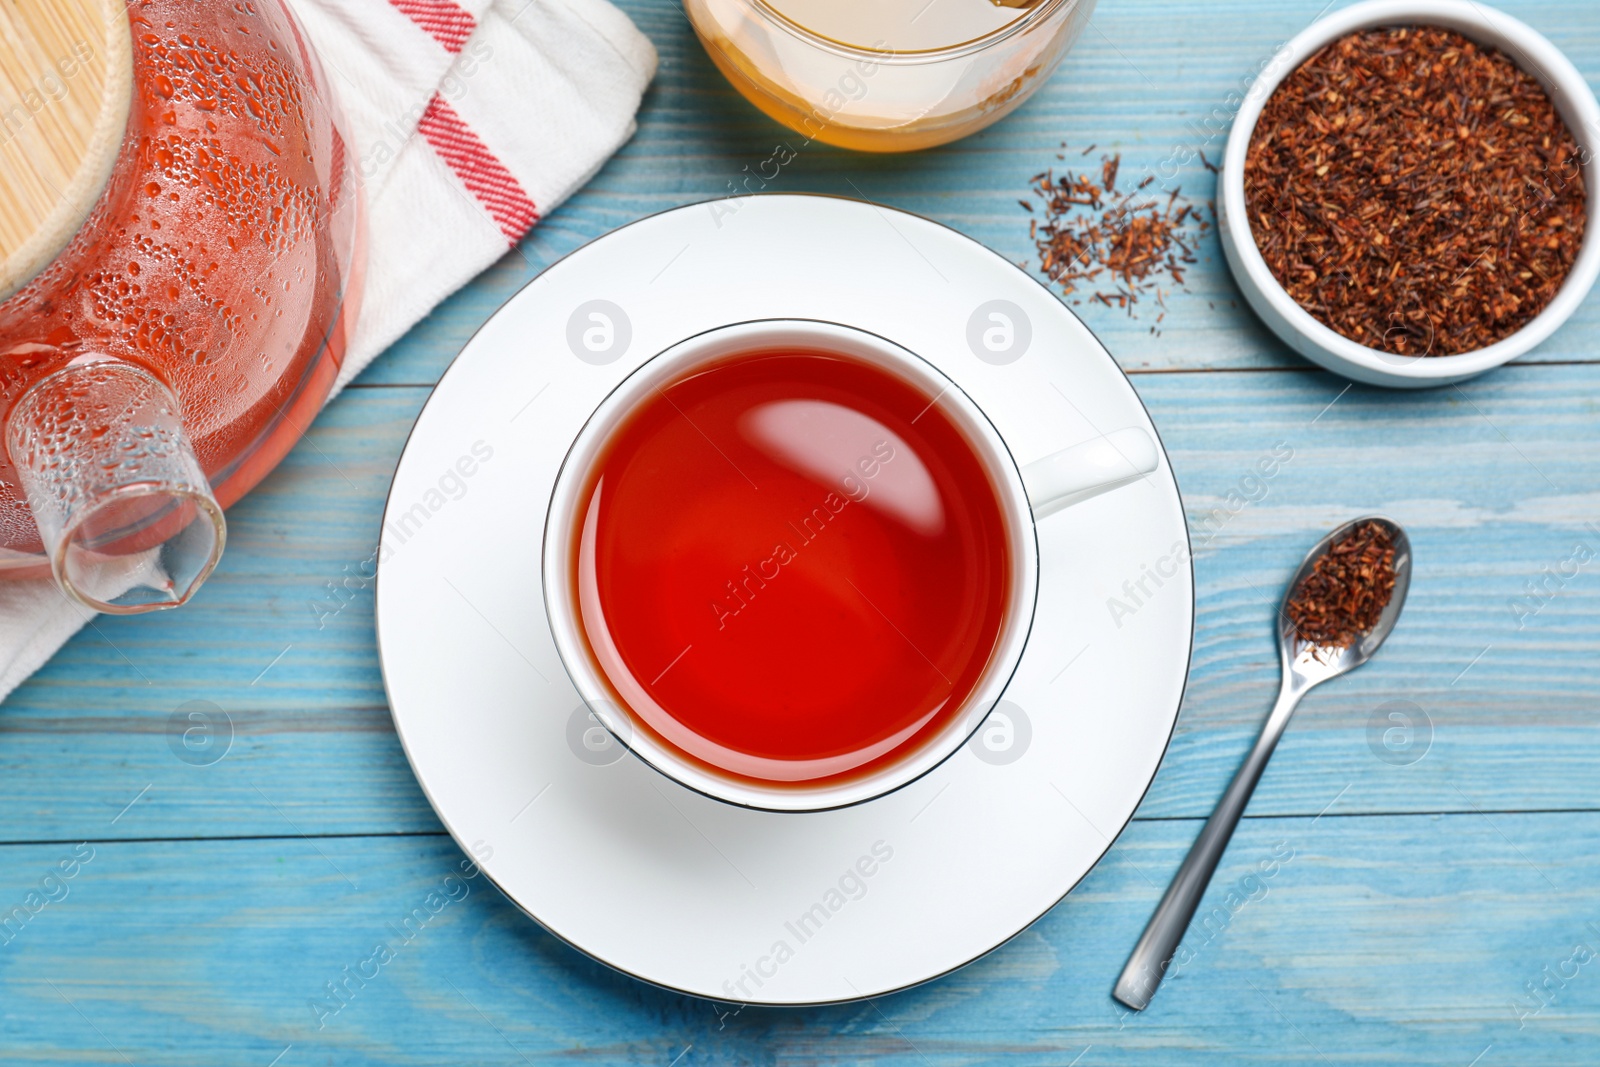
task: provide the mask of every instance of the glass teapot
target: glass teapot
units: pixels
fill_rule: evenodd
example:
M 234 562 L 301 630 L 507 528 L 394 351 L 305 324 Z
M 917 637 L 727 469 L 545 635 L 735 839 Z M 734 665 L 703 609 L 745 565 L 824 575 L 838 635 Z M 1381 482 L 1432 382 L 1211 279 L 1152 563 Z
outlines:
M 223 509 L 256 484 L 288 451 L 325 401 L 339 370 L 359 295 L 361 212 L 348 141 L 330 90 L 298 24 L 281 0 L 8 0 L 0 15 L 0 168 L 0 579 L 51 575 L 66 594 L 96 610 L 127 613 L 180 605 L 214 569 L 226 540 Z

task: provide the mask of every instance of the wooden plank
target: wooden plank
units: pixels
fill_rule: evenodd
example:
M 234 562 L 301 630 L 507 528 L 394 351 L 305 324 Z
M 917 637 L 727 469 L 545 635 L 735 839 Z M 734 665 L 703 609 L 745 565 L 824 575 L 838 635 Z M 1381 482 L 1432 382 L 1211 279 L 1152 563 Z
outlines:
M 1197 537 L 1200 612 L 1190 692 L 1170 754 L 1135 823 L 1069 901 L 994 955 L 934 985 L 864 1005 L 790 1012 L 724 1007 L 643 987 L 564 947 L 482 884 L 438 916 L 319 1030 L 309 1002 L 435 889 L 460 858 L 417 789 L 390 726 L 373 646 L 367 569 L 387 481 L 417 409 L 462 342 L 523 282 L 571 248 L 647 213 L 719 194 L 790 135 L 740 100 L 713 70 L 670 0 L 622 0 L 664 59 L 634 138 L 589 186 L 372 366 L 271 479 L 232 512 L 229 555 L 194 605 L 171 615 L 99 620 L 0 708 L 0 843 L 0 873 L 0 917 L 34 890 L 69 894 L 0 936 L 0 1058 L 7 1063 L 527 1063 L 552 1059 L 668 1063 L 1138 1064 L 1367 1062 L 1591 1064 L 1600 1025 L 1600 987 L 1572 953 L 1580 940 L 1596 948 L 1594 751 L 1600 562 L 1572 563 L 1579 540 L 1598 550 L 1597 366 L 1514 367 L 1459 389 L 1407 395 L 1365 389 L 1305 368 L 1241 308 L 1213 240 L 1156 334 L 1111 309 L 1077 308 L 1127 368 L 1140 371 L 1233 369 L 1266 373 L 1144 373 L 1135 380 L 1167 442 Z M 1060 73 L 1033 102 L 996 128 L 946 149 L 881 160 L 808 145 L 771 188 L 865 196 L 931 216 L 1031 265 L 1020 192 L 1063 140 L 1123 153 L 1124 174 L 1161 165 L 1175 146 L 1221 148 L 1213 109 L 1320 5 L 1127 1 L 1105 5 Z M 1349 515 L 1383 509 L 1412 529 L 1420 568 L 1403 627 L 1378 663 L 1307 699 L 1213 884 L 1187 958 L 1144 1016 L 1125 1016 L 1106 994 L 1131 944 L 1257 727 L 1275 684 L 1268 630 L 1278 582 L 1318 532 Z M 1590 79 L 1600 82 L 1600 28 L 1588 0 L 1500 3 L 1552 37 Z M 211 701 L 232 720 L 227 755 L 210 767 L 179 760 L 169 744 L 170 715 L 189 700 Z M 1595 297 L 1531 361 L 1592 362 Z M 1433 726 L 1424 757 L 1419 734 L 1382 736 L 1394 700 L 1412 701 Z M 66 883 L 42 882 L 79 840 L 96 841 L 94 858 Z M 1245 480 L 1280 441 L 1294 454 L 1268 482 Z M 1195 161 L 1173 179 L 1203 199 L 1212 179 Z
M 1036 272 L 1039 259 L 1027 238 L 1029 215 L 1019 207 L 1032 174 L 1081 160 L 1078 149 L 1121 153 L 1124 181 L 1154 172 L 1159 188 L 1175 186 L 1201 204 L 1214 196 L 1215 181 L 1195 153 L 1219 159 L 1236 95 L 1279 45 L 1310 22 L 1324 4 L 1129 0 L 1103 4 L 1057 74 L 1019 111 L 988 130 L 950 146 L 898 157 L 861 155 L 811 143 L 766 118 L 739 97 L 712 67 L 677 4 L 669 0 L 623 0 L 622 6 L 657 46 L 662 65 L 639 116 L 639 132 L 589 185 L 538 225 L 524 243 L 476 283 L 458 294 L 364 373 L 364 382 L 433 383 L 472 332 L 524 281 L 577 246 L 649 213 L 734 192 L 780 142 L 797 154 L 766 190 L 871 198 L 953 226 Z M 1212 233 L 1184 289 L 1170 294 L 1158 337 L 1149 333 L 1157 312 L 1141 310 L 1138 318 L 1092 303 L 1074 308 L 1128 369 L 1306 366 L 1272 336 L 1243 305 Z M 1506 0 L 1497 6 L 1551 37 L 1593 84 L 1600 83 L 1600 29 L 1591 0 Z M 1563 361 L 1596 359 L 1590 339 L 1600 324 L 1600 298 L 1590 297 L 1572 321 L 1525 360 Z M 1055 158 L 1062 141 L 1074 146 L 1064 161 Z
M 660 991 L 606 969 L 545 934 L 478 879 L 446 883 L 463 857 L 443 836 L 184 842 L 98 842 L 72 878 L 46 885 L 58 899 L 7 930 L 0 954 L 0 1043 L 7 1063 L 342 1064 L 614 1062 L 705 1064 L 881 1062 L 892 1065 L 1127 1063 L 1141 1065 L 1362 1063 L 1591 1065 L 1600 1018 L 1600 965 L 1568 963 L 1580 942 L 1600 949 L 1593 905 L 1600 858 L 1570 844 L 1600 835 L 1600 814 L 1544 814 L 1251 819 L 1232 844 L 1177 969 L 1144 1015 L 1126 1015 L 1107 992 L 1165 882 L 1198 828 L 1197 821 L 1138 823 L 1067 901 L 1002 949 L 937 983 L 863 1004 L 803 1010 L 742 1009 Z M 68 842 L 3 849 L 0 904 L 21 904 L 73 850 Z M 361 967 L 381 942 L 393 957 L 334 1001 L 326 988 Z M 403 920 L 441 890 L 456 898 L 404 936 Z M 1553 972 L 1547 1003 L 1527 993 Z
M 1594 808 L 1592 728 L 1600 685 L 1574 665 L 1592 659 L 1600 640 L 1600 560 L 1580 566 L 1523 618 L 1511 606 L 1547 566 L 1559 572 L 1580 540 L 1600 554 L 1600 535 L 1581 525 L 1600 518 L 1600 422 L 1595 416 L 1600 367 L 1513 368 L 1464 387 L 1407 395 L 1355 386 L 1324 373 L 1147 374 L 1135 380 L 1168 445 L 1195 531 L 1200 610 L 1190 689 L 1170 755 L 1141 811 L 1154 818 L 1207 813 L 1253 737 L 1277 684 L 1269 626 L 1280 583 L 1319 532 L 1362 511 L 1385 510 L 1408 525 L 1417 548 L 1418 570 L 1403 624 L 1378 662 L 1307 698 L 1251 808 L 1256 814 L 1315 814 L 1337 796 L 1336 812 Z M 418 388 L 358 388 L 338 400 L 284 466 L 232 512 L 230 548 L 221 568 L 194 603 L 177 613 L 98 621 L 7 702 L 0 718 L 0 820 L 5 840 L 62 839 L 94 832 L 146 785 L 151 790 L 109 833 L 133 837 L 248 834 L 397 832 L 437 828 L 392 735 L 374 649 L 368 567 L 389 474 L 426 391 Z M 218 765 L 199 769 L 175 759 L 166 734 L 172 712 L 189 700 L 210 700 L 234 718 L 234 748 Z M 1412 766 L 1406 752 L 1375 754 L 1367 730 L 1394 699 L 1414 702 L 1432 722 L 1431 750 Z M 1293 452 L 1269 481 L 1251 480 L 1257 462 L 1282 443 Z
M 0 715 L 0 777 L 9 796 L 0 805 L 6 838 L 62 839 L 102 826 L 146 786 L 142 798 L 109 832 L 127 836 L 207 836 L 266 833 L 437 830 L 438 824 L 418 789 L 393 731 L 377 663 L 372 616 L 371 559 L 390 475 L 426 392 L 419 389 L 356 389 L 335 401 L 281 466 L 229 513 L 229 544 L 223 562 L 195 600 L 180 611 L 124 618 L 101 617 L 7 700 Z M 194 766 L 174 756 L 172 715 L 191 701 L 209 701 L 229 717 L 234 737 L 225 757 L 214 766 Z
M 1591 368 L 1514 368 L 1460 388 L 1410 394 L 1353 386 L 1329 374 L 1159 375 L 1135 379 L 1171 451 L 1197 546 L 1198 630 L 1185 714 L 1144 814 L 1197 814 L 1208 809 L 1252 740 L 1276 687 L 1275 653 L 1268 636 L 1284 579 L 1321 530 L 1364 513 L 1385 512 L 1407 525 L 1417 561 L 1405 616 L 1380 657 L 1358 672 L 1307 697 L 1255 799 L 1256 811 L 1314 813 L 1347 786 L 1338 810 L 1423 811 L 1502 807 L 1588 807 L 1576 792 L 1533 784 L 1546 775 L 1586 778 L 1595 764 L 1589 738 L 1600 695 L 1592 675 L 1573 668 L 1600 644 L 1600 495 L 1593 393 L 1560 382 L 1590 379 Z M 1411 702 L 1431 725 L 1431 749 L 1378 753 L 1393 701 Z M 1269 481 L 1250 477 L 1259 459 L 1281 443 L 1294 454 Z M 1535 772 L 1527 762 L 1545 759 L 1521 744 L 1536 735 L 1556 764 Z

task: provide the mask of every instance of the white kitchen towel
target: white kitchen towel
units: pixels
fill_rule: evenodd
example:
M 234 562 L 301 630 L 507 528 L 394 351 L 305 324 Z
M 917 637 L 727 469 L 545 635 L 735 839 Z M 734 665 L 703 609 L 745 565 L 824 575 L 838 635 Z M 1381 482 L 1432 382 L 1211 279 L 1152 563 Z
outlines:
M 346 112 L 367 210 L 367 274 L 363 304 L 335 392 L 447 296 L 507 252 L 528 229 L 590 177 L 634 131 L 634 116 L 656 66 L 656 51 L 625 15 L 601 0 L 291 0 Z M 69 601 L 48 581 L 0 582 L 0 700 L 38 668 L 94 615 Z

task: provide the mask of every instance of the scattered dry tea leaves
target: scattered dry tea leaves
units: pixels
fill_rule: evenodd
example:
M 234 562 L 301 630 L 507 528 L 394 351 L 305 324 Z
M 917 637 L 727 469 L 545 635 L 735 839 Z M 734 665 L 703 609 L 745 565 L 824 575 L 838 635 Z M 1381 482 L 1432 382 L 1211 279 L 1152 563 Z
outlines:
M 1030 220 L 1030 233 L 1040 256 L 1040 271 L 1059 284 L 1067 295 L 1083 290 L 1082 298 L 1127 310 L 1130 317 L 1141 296 L 1152 295 L 1159 304 L 1165 296 L 1164 286 L 1183 286 L 1186 269 L 1197 261 L 1195 251 L 1202 235 L 1211 227 L 1197 207 L 1182 197 L 1180 190 L 1152 190 L 1153 175 L 1119 189 L 1120 154 L 1101 156 L 1098 173 L 1067 171 L 1058 177 L 1053 169 L 1032 178 L 1032 192 L 1044 202 L 1043 217 Z
M 1244 178 L 1248 217 L 1254 238 L 1274 276 L 1303 308 L 1339 334 L 1368 347 L 1410 356 L 1442 356 L 1472 351 L 1505 338 L 1539 313 L 1555 295 L 1577 257 L 1587 217 L 1580 151 L 1541 86 L 1503 54 L 1436 27 L 1397 27 L 1356 32 L 1329 44 L 1291 73 L 1270 97 L 1259 119 L 1246 154 Z
M 1394 548 L 1389 528 L 1376 522 L 1370 521 L 1359 524 L 1331 545 L 1289 600 L 1286 611 L 1298 637 L 1312 645 L 1340 649 L 1347 648 L 1373 628 L 1392 597 L 1395 581 Z

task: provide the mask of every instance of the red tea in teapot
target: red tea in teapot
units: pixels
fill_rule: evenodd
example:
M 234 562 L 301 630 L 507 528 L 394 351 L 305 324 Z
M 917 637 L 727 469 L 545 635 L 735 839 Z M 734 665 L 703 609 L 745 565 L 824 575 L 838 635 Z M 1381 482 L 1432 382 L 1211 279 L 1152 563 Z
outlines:
M 85 38 L 58 80 L 76 93 L 102 78 L 117 121 L 105 132 L 109 165 L 85 198 L 81 226 L 66 229 L 59 252 L 13 292 L 0 283 L 0 440 L 0 540 L 0 577 L 43 570 L 51 524 L 30 508 L 84 496 L 86 472 L 103 464 L 81 441 L 50 438 L 40 413 L 78 404 L 71 418 L 105 423 L 87 435 L 127 433 L 125 455 L 145 446 L 150 411 L 173 413 L 161 427 L 174 448 L 193 453 L 219 504 L 226 506 L 257 482 L 292 445 L 328 394 L 344 350 L 358 249 L 358 195 L 336 113 L 300 31 L 280 0 L 243 5 L 162 0 L 132 0 Z M 93 518 L 103 534 L 85 534 L 79 513 L 51 518 L 102 560 L 144 551 L 177 527 L 170 521 L 127 534 L 130 516 L 182 515 L 155 496 L 143 508 L 116 507 Z M 62 17 L 90 18 L 99 7 L 62 0 Z M 41 112 L 16 137 L 33 136 L 53 117 Z M 68 380 L 51 377 L 88 364 L 97 369 Z M 87 175 L 94 163 L 88 151 L 79 170 Z M 40 402 L 40 382 L 55 390 Z
M 1007 613 L 1011 574 L 1006 521 L 994 484 L 964 433 L 936 401 L 910 382 L 864 359 L 827 352 L 782 350 L 741 353 L 695 369 L 646 395 L 613 429 L 580 497 L 572 563 L 579 621 L 591 654 L 634 720 L 689 756 L 720 770 L 763 780 L 797 782 L 869 772 L 941 731 L 984 676 Z

